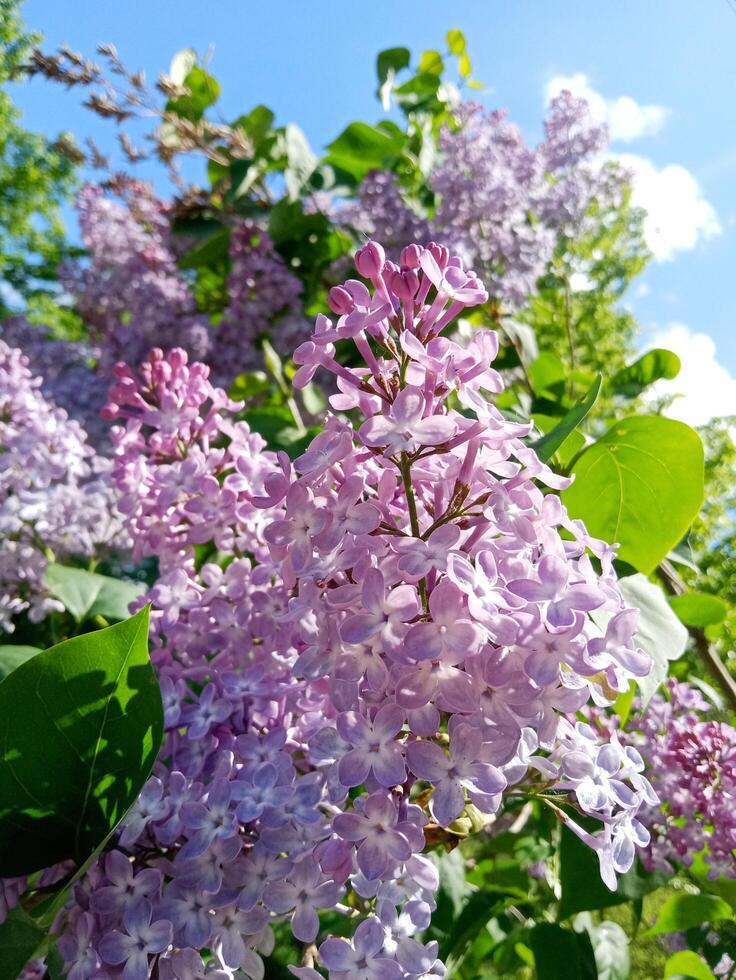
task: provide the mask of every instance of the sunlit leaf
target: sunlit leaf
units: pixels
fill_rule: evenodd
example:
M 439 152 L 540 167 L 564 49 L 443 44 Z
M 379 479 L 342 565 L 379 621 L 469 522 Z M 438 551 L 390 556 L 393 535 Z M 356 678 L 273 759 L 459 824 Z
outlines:
M 162 707 L 158 684 L 148 656 L 148 606 L 132 618 L 103 630 L 74 637 L 31 658 L 0 682 L 0 875 L 11 877 L 30 873 L 69 858 L 81 863 L 116 826 L 140 792 L 160 746 L 163 732 Z
M 636 416 L 619 421 L 600 439 L 584 451 L 573 467 L 575 482 L 561 494 L 571 516 L 583 520 L 592 535 L 620 544 L 619 557 L 643 572 L 650 573 L 684 535 L 699 511 L 703 498 L 703 446 L 696 432 L 684 423 L 658 416 Z

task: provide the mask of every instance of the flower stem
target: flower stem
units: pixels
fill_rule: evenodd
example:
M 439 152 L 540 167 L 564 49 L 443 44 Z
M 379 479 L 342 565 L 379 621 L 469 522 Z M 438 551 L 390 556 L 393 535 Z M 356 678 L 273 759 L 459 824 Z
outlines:
M 415 497 L 411 477 L 411 463 L 406 452 L 402 452 L 399 465 L 406 497 L 412 535 L 418 539 L 421 535 Z M 423 577 L 418 583 L 418 587 L 424 611 L 428 613 L 428 599 L 426 581 Z

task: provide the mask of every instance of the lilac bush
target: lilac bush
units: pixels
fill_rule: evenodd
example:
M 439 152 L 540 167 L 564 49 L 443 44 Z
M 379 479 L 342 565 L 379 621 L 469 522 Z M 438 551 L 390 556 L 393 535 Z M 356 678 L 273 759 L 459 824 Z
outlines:
M 485 111 L 479 103 L 463 103 L 453 111 L 450 121 L 442 126 L 438 140 L 438 159 L 426 177 L 436 200 L 433 212 L 422 215 L 416 203 L 406 201 L 395 173 L 374 171 L 363 180 L 353 201 L 335 212 L 363 233 L 382 239 L 396 259 L 402 246 L 411 239 L 425 245 L 433 238 L 444 241 L 482 276 L 490 296 L 508 310 L 519 309 L 534 292 L 538 280 L 548 267 L 561 240 L 582 233 L 593 201 L 605 207 L 619 202 L 629 177 L 621 168 L 601 163 L 597 155 L 607 146 L 607 130 L 593 121 L 586 101 L 563 91 L 550 102 L 544 124 L 545 138 L 536 148 L 527 144 L 519 128 L 509 121 L 504 110 Z
M 609 887 L 635 858 L 629 843 L 646 844 L 637 815 L 654 797 L 631 758 L 601 759 L 606 750 L 587 727 L 566 719 L 592 697 L 599 706 L 650 668 L 633 640 L 636 616 L 626 609 L 612 567 L 613 550 L 568 517 L 558 497 L 539 489 L 566 485 L 522 440 L 530 426 L 506 420 L 489 399 L 503 387 L 490 363 L 498 346 L 493 332 L 478 331 L 466 348 L 442 336 L 461 312 L 487 298 L 483 284 L 441 245 L 409 246 L 396 266 L 373 241 L 356 254 L 356 268 L 373 290 L 351 279 L 329 293 L 336 320 L 319 315 L 311 338 L 296 350 L 296 385 L 307 384 L 318 367 L 335 373 L 342 387 L 332 400 L 353 414 L 335 413 L 296 460 L 272 452 L 238 415 L 239 408 L 183 350 L 152 351 L 138 372 L 119 364 L 104 415 L 115 423 L 113 485 L 137 557 L 157 556 L 160 575 L 151 590 L 153 659 L 161 682 L 167 735 L 152 776 L 121 828 L 115 848 L 76 885 L 58 946 L 70 975 L 89 978 L 112 967 L 137 980 L 156 962 L 159 976 L 265 975 L 261 958 L 273 949 L 273 925 L 288 921 L 295 938 L 308 945 L 317 938 L 324 909 L 356 920 L 353 939 L 325 939 L 314 964 L 292 969 L 297 976 L 364 977 L 443 977 L 436 944 L 420 941 L 435 906 L 437 871 L 425 855 L 425 831 L 450 827 L 469 808 L 492 819 L 513 796 L 546 798 L 551 787 L 576 795 L 581 811 L 601 821 L 595 835 L 566 820 L 595 849 Z M 593 610 L 609 611 L 619 626 L 604 635 L 588 615 Z M 348 341 L 365 361 L 346 369 L 336 357 Z M 215 954 L 205 967 L 200 950 Z M 16 901 L 12 882 L 4 902 Z

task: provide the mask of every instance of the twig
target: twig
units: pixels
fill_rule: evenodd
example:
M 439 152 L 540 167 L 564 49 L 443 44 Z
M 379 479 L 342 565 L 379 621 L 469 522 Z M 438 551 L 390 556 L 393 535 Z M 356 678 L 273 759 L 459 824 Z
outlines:
M 730 703 L 732 708 L 736 711 L 736 682 L 722 661 L 714 645 L 710 643 L 702 627 L 689 627 L 689 631 L 698 652 Z M 687 590 L 685 583 L 670 562 L 665 559 L 658 567 L 658 573 L 666 589 L 670 594 L 675 596 L 684 594 Z

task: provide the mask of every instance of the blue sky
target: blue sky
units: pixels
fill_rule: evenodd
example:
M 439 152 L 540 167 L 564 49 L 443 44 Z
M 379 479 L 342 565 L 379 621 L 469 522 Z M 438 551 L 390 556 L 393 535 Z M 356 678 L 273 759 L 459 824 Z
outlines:
M 538 138 L 546 85 L 562 77 L 590 91 L 600 114 L 607 114 L 616 135 L 611 151 L 625 155 L 639 175 L 639 197 L 655 211 L 649 232 L 661 259 L 652 263 L 630 303 L 645 329 L 645 340 L 670 342 L 687 362 L 679 383 L 689 396 L 689 417 L 736 410 L 736 293 L 733 287 L 736 233 L 736 0 L 627 0 L 544 2 L 540 0 L 456 0 L 452 3 L 375 0 L 370 4 L 331 0 L 208 0 L 26 0 L 23 10 L 27 25 L 46 34 L 46 48 L 65 42 L 89 55 L 99 41 L 114 41 L 129 68 L 144 68 L 152 80 L 177 50 L 191 45 L 201 54 L 213 45 L 213 71 L 223 85 L 222 115 L 232 118 L 261 101 L 273 107 L 279 122 L 297 122 L 318 149 L 354 118 L 376 121 L 382 113 L 375 97 L 374 57 L 381 48 L 405 44 L 418 54 L 425 48 L 443 48 L 446 29 L 459 26 L 467 36 L 476 76 L 488 85 L 480 97 L 488 106 L 505 106 L 530 139 Z M 79 137 L 91 134 L 105 151 L 114 149 L 114 130 L 78 107 L 78 96 L 38 80 L 15 91 L 27 125 L 48 132 L 71 130 Z

